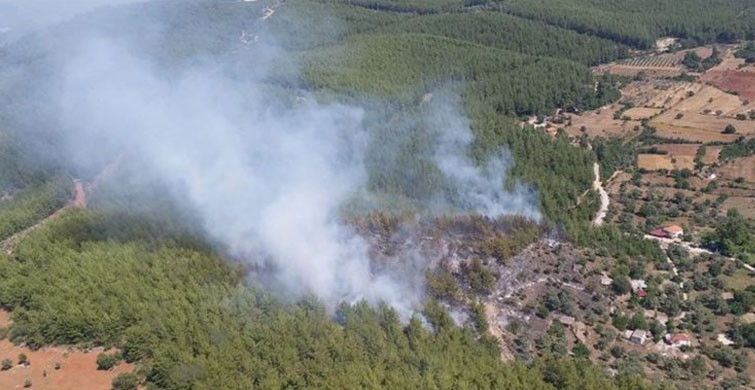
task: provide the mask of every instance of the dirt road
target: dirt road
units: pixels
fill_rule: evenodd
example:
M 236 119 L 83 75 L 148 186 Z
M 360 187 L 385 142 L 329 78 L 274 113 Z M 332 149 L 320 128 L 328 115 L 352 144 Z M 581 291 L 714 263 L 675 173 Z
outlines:
M 608 209 L 610 203 L 610 199 L 607 192 L 604 188 L 601 180 L 600 179 L 600 166 L 596 161 L 593 168 L 595 178 L 593 184 L 593 189 L 599 192 L 600 198 L 600 206 L 598 211 L 592 223 L 596 226 L 601 226 L 604 222 Z
M 87 204 L 87 196 L 84 184 L 81 180 L 73 178 L 72 179 L 74 190 L 74 197 L 61 208 L 33 225 L 15 234 L 0 242 L 0 250 L 8 255 L 12 254 L 18 242 L 29 233 L 50 221 L 58 217 L 64 211 L 71 208 L 86 208 Z
M 650 235 L 646 234 L 644 237 L 645 239 L 658 241 L 662 249 L 667 250 L 670 244 L 675 244 L 680 246 L 686 249 L 690 254 L 694 255 L 707 254 L 714 255 L 718 255 L 730 261 L 739 261 L 736 259 L 717 254 L 709 250 L 702 248 L 692 246 L 691 244 L 677 239 L 663 238 Z M 743 264 L 744 268 L 751 272 L 755 272 L 755 268 L 747 264 Z

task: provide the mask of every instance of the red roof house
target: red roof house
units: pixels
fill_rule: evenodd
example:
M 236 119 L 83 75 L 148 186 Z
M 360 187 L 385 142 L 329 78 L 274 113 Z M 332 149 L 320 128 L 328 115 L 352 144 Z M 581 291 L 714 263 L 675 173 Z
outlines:
M 667 234 L 665 230 L 660 228 L 651 231 L 650 234 L 651 235 L 656 237 L 665 238 L 667 237 Z

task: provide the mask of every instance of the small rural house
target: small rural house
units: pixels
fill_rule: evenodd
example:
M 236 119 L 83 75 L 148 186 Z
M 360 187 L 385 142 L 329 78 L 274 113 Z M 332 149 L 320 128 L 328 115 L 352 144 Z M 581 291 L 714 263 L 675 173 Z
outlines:
M 672 225 L 670 226 L 653 230 L 650 233 L 650 235 L 661 238 L 668 238 L 675 239 L 680 238 L 684 233 L 683 228 L 676 225 Z
M 574 324 L 575 322 L 575 318 L 570 316 L 565 315 L 561 315 L 557 317 L 557 320 L 562 324 L 566 326 L 570 326 Z
M 640 345 L 644 344 L 647 340 L 648 336 L 647 331 L 638 329 L 633 331 L 629 339 L 632 342 Z
M 679 334 L 672 335 L 668 334 L 664 336 L 665 341 L 670 345 L 674 347 L 691 346 L 691 338 L 689 334 L 683 333 L 677 333 Z
M 667 233 L 667 237 L 670 238 L 674 239 L 679 238 L 683 235 L 684 232 L 682 228 L 676 225 L 672 225 L 662 229 Z

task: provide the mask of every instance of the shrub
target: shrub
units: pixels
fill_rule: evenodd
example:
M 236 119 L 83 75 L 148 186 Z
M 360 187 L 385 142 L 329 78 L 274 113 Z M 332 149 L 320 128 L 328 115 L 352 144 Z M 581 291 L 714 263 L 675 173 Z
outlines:
M 97 357 L 96 361 L 98 370 L 109 370 L 118 364 L 120 360 L 120 356 L 116 354 L 110 354 L 100 353 Z
M 471 263 L 462 265 L 462 269 L 464 272 L 471 287 L 475 292 L 487 294 L 491 291 L 494 286 L 496 279 L 495 274 L 482 264 L 481 260 L 479 258 L 475 258 Z
M 26 379 L 24 382 L 24 388 L 30 388 L 32 385 L 32 383 L 30 379 Z
M 585 358 L 585 359 L 590 357 L 590 352 L 588 348 L 582 343 L 581 342 L 577 342 L 573 348 L 572 351 L 575 357 L 578 358 Z
M 732 134 L 736 133 L 736 129 L 733 125 L 729 124 L 730 125 L 727 125 L 723 131 L 724 134 Z
M 18 363 L 22 365 L 26 365 L 29 364 L 28 357 L 24 353 L 20 353 L 18 357 Z
M 112 383 L 112 390 L 136 390 L 138 387 L 138 381 L 137 377 L 133 374 L 129 373 L 122 373 L 115 377 Z
M 625 294 L 629 292 L 631 288 L 631 282 L 627 277 L 622 275 L 614 278 L 612 285 L 613 290 L 617 295 L 621 295 Z
M 1 368 L 3 371 L 8 370 L 12 368 L 13 364 L 12 360 L 9 358 L 7 358 L 2 360 L 2 364 Z

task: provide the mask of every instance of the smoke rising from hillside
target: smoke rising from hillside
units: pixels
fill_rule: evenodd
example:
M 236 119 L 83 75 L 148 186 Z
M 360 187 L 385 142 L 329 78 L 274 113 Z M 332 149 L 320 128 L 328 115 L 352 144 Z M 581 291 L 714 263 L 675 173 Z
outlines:
M 158 175 L 177 199 L 184 199 L 199 218 L 206 233 L 233 257 L 250 261 L 268 271 L 268 285 L 280 286 L 287 296 L 317 295 L 332 307 L 339 302 L 364 299 L 373 304 L 384 301 L 406 315 L 420 307 L 423 291 L 421 265 L 414 256 L 395 262 L 404 269 L 376 270 L 369 259 L 367 242 L 341 223 L 339 214 L 343 203 L 364 194 L 368 174 L 363 159 L 369 138 L 363 122 L 366 109 L 342 104 L 321 104 L 312 96 L 297 92 L 301 99 L 285 100 L 264 83 L 266 66 L 250 69 L 244 78 L 226 76 L 223 64 L 206 64 L 168 75 L 147 58 L 119 42 L 96 37 L 80 40 L 60 70 L 58 115 L 71 141 L 73 157 L 79 164 L 103 155 L 115 156 L 124 151 L 150 169 L 144 175 Z M 536 197 L 526 188 L 516 184 L 510 192 L 502 179 L 510 162 L 506 153 L 491 158 L 486 166 L 478 169 L 465 154 L 472 138 L 468 123 L 451 100 L 438 100 L 426 118 L 439 135 L 433 158 L 448 181 L 458 189 L 463 209 L 491 216 L 516 212 L 538 220 Z M 261 44 L 245 48 L 252 63 L 291 65 L 283 53 Z
M 469 121 L 459 110 L 461 103 L 453 99 L 453 95 L 443 94 L 440 102 L 435 103 L 426 115 L 426 119 L 435 131 L 438 142 L 434 155 L 434 160 L 446 179 L 450 181 L 459 194 L 459 203 L 456 207 L 466 211 L 477 213 L 493 218 L 503 215 L 519 214 L 539 222 L 541 216 L 538 205 L 538 199 L 532 188 L 515 181 L 508 189 L 504 181 L 513 162 L 508 150 L 501 148 L 491 155 L 482 166 L 477 166 L 466 153 L 474 140 Z

